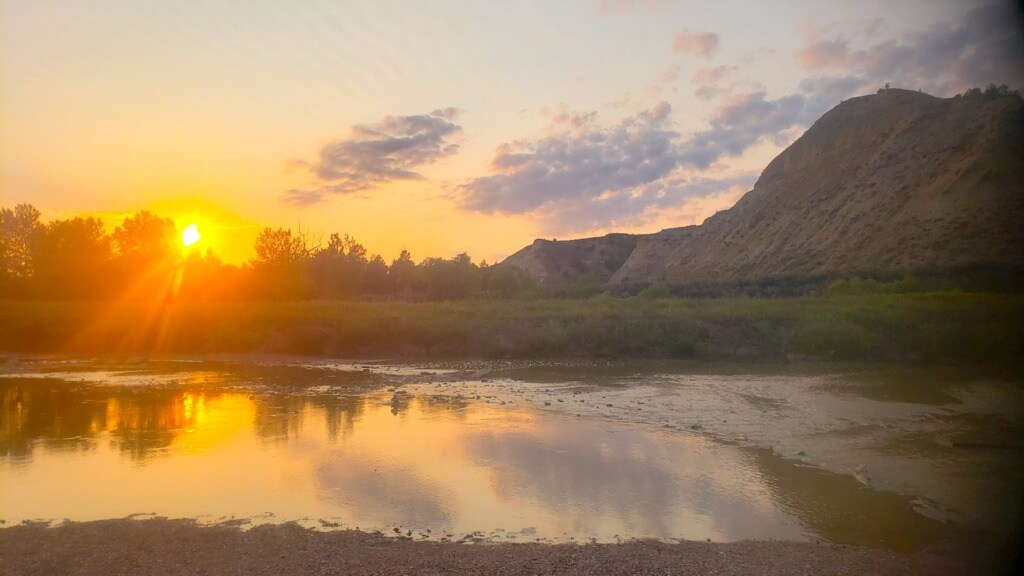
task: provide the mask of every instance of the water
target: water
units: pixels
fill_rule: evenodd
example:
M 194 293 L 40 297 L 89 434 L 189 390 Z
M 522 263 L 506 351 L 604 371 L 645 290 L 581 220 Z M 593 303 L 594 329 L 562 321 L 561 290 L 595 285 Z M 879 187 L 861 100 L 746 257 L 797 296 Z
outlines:
M 426 539 L 509 541 L 614 541 L 636 537 L 724 541 L 747 539 L 822 540 L 903 550 L 916 550 L 972 535 L 1006 540 L 1020 517 L 1024 397 L 1013 381 L 970 373 L 834 366 L 810 369 L 693 366 L 659 363 L 617 364 L 478 363 L 421 365 L 218 361 L 107 362 L 87 359 L 9 358 L 0 367 L 0 518 L 8 525 L 28 520 L 88 520 L 155 515 L 242 526 L 293 521 L 315 529 L 359 528 Z

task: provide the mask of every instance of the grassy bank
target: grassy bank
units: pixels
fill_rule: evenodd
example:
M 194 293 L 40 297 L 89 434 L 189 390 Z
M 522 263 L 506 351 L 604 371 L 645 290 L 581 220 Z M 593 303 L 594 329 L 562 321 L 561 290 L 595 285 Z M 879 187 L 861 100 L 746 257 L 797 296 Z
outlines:
M 433 303 L 315 301 L 281 302 L 127 304 L 19 301 L 0 302 L 0 350 L 14 352 L 136 353 L 156 351 L 174 353 L 256 352 L 340 356 L 433 357 L 647 357 L 752 360 L 779 360 L 796 357 L 869 360 L 1013 363 L 1024 356 L 1024 295 L 936 293 L 932 294 L 877 294 L 854 296 L 784 299 L 657 299 L 598 297 L 586 300 L 487 301 Z

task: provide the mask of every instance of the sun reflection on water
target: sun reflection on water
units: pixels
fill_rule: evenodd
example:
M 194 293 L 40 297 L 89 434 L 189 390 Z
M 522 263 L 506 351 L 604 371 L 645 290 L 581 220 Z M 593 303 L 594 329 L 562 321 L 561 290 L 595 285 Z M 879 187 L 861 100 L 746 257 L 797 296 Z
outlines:
M 614 540 L 615 536 L 733 540 L 747 538 L 807 538 L 823 526 L 851 540 L 863 539 L 864 529 L 829 525 L 831 510 L 810 508 L 790 491 L 790 485 L 806 491 L 821 479 L 786 467 L 773 469 L 774 461 L 694 435 L 679 434 L 428 394 L 401 397 L 381 392 L 346 394 L 289 389 L 263 390 L 256 393 L 212 385 L 218 378 L 192 377 L 167 386 L 85 386 L 46 380 L 0 379 L 0 478 L 8 488 L 0 496 L 0 509 L 9 523 L 28 518 L 102 519 L 147 512 L 209 521 L 248 517 L 253 523 L 311 519 L 366 529 L 432 530 L 435 535 L 502 529 L 501 537 Z M 855 494 L 849 506 L 864 508 L 876 501 Z M 832 490 L 857 490 L 840 482 Z

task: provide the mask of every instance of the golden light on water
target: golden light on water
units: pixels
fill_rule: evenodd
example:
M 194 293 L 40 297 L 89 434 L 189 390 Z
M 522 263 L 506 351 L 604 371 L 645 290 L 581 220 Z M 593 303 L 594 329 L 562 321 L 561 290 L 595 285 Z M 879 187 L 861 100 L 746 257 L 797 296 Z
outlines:
M 166 372 L 176 386 L 96 386 L 67 381 L 59 393 L 11 378 L 0 378 L 0 449 L 0 479 L 11 489 L 0 492 L 0 507 L 9 523 L 34 518 L 110 519 L 147 512 L 204 523 L 234 516 L 256 524 L 296 521 L 391 531 L 399 521 L 413 527 L 465 534 L 500 527 L 490 537 L 521 541 L 591 538 L 610 541 L 627 529 L 644 537 L 732 540 L 813 535 L 844 542 L 910 549 L 932 534 L 931 521 L 902 505 L 898 496 L 861 490 L 854 480 L 790 465 L 781 459 L 723 447 L 706 438 L 590 421 L 580 418 L 417 393 L 396 404 L 388 391 L 338 395 L 300 388 L 298 394 L 220 388 L 212 382 L 235 377 L 222 371 Z M 112 371 L 97 381 L 144 382 L 155 375 Z M 826 508 L 799 494 L 807 490 L 840 503 Z M 730 515 L 742 521 L 718 521 L 714 514 Z M 308 374 L 295 374 L 296 383 L 308 383 Z M 699 485 L 695 493 L 677 487 Z M 71 465 L 82 473 L 66 474 Z
M 193 245 L 201 239 L 200 232 L 195 224 L 190 224 L 182 231 L 182 242 L 185 247 L 189 247 Z

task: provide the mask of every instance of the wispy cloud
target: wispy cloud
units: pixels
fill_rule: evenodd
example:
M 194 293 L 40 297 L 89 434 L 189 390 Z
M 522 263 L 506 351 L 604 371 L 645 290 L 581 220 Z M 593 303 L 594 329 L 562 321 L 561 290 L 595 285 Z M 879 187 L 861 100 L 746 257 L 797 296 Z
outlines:
M 434 110 L 429 114 L 406 116 L 388 116 L 375 124 L 354 126 L 348 137 L 323 146 L 314 162 L 299 161 L 316 179 L 314 185 L 306 188 L 289 190 L 284 197 L 285 202 L 297 205 L 317 204 L 333 194 L 350 194 L 374 189 L 385 183 L 397 180 L 414 180 L 422 177 L 416 170 L 420 167 L 454 154 L 460 147 L 450 139 L 462 129 L 454 123 L 458 111 L 452 108 Z
M 720 47 L 720 42 L 718 34 L 709 32 L 697 32 L 687 29 L 683 29 L 678 32 L 673 39 L 672 48 L 675 52 L 691 54 L 707 59 L 715 55 Z
M 629 11 L 635 9 L 641 9 L 653 12 L 663 10 L 677 1 L 675 0 L 597 0 L 595 4 L 596 11 L 600 14 L 610 14 Z
M 703 99 L 709 99 L 730 94 L 739 83 L 735 82 L 725 82 L 727 78 L 735 75 L 739 68 L 732 65 L 722 65 L 714 67 L 708 67 L 697 69 L 690 80 L 695 88 L 695 95 Z
M 739 69 L 735 66 L 729 65 L 721 65 L 721 66 L 701 68 L 695 71 L 691 81 L 697 84 L 704 85 L 720 81 L 730 74 L 734 73 Z

